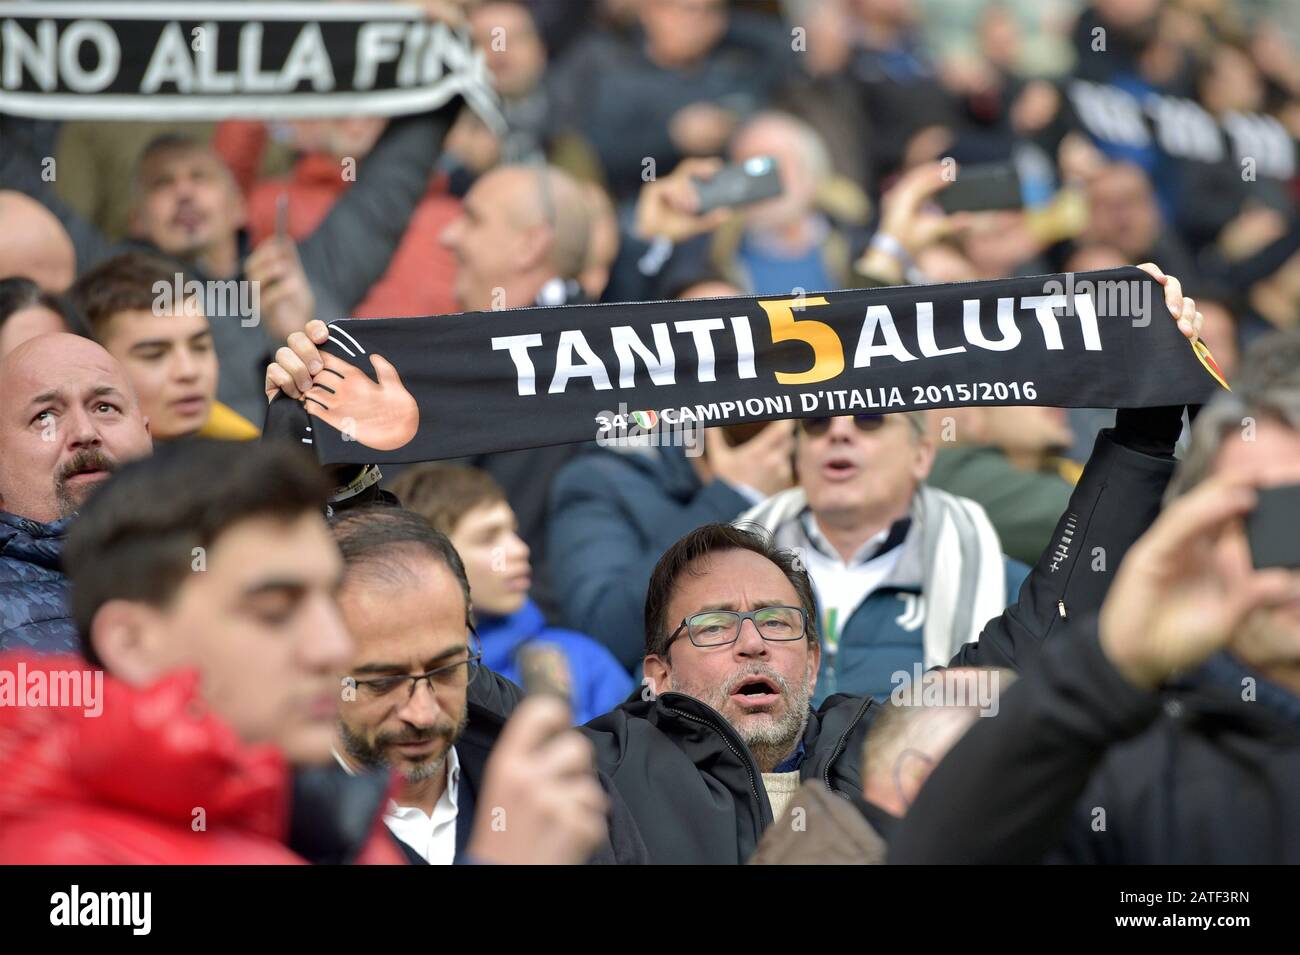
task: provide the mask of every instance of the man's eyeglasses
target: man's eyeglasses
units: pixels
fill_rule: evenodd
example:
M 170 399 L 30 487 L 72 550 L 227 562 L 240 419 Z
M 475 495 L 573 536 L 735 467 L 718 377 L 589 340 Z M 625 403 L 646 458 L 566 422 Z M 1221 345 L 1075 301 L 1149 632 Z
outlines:
M 821 436 L 828 433 L 833 417 L 812 417 L 799 419 L 803 432 L 814 437 Z M 885 416 L 880 414 L 854 414 L 852 418 L 857 429 L 861 432 L 867 433 L 879 430 L 885 423 Z
M 458 689 L 466 687 L 477 676 L 482 657 L 476 632 L 471 628 L 471 643 L 466 657 L 418 675 L 405 674 L 353 680 L 360 698 L 374 700 L 395 695 L 403 685 L 407 686 L 406 700 L 413 698 L 418 684 L 426 679 L 435 695 L 439 688 Z
M 763 640 L 780 642 L 795 641 L 804 637 L 806 630 L 806 617 L 801 607 L 773 606 L 746 612 L 720 610 L 700 612 L 685 618 L 669 639 L 670 644 L 685 630 L 693 645 L 701 648 L 723 646 L 737 641 L 744 620 L 750 620 Z

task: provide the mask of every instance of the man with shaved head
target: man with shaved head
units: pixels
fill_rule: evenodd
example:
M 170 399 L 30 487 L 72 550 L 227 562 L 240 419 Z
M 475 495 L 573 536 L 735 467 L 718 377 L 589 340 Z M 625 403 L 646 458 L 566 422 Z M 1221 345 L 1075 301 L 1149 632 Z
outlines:
M 560 305 L 582 300 L 576 281 L 586 263 L 590 216 L 581 188 L 566 174 L 553 167 L 510 165 L 498 167 L 478 180 L 465 197 L 462 216 L 445 229 L 441 242 L 455 254 L 459 266 L 454 289 L 459 305 L 466 311 L 492 310 L 533 305 Z
M 69 522 L 89 493 L 125 461 L 150 454 L 152 447 L 148 426 L 124 369 L 103 347 L 81 336 L 61 333 L 37 336 L 21 344 L 0 361 L 0 649 L 23 648 L 47 652 L 74 651 L 79 644 L 67 604 L 67 584 L 60 566 L 63 537 Z
M 45 292 L 62 293 L 72 282 L 75 276 L 75 256 L 73 244 L 57 218 L 40 203 L 20 193 L 0 190 L 0 278 L 23 277 L 33 280 Z

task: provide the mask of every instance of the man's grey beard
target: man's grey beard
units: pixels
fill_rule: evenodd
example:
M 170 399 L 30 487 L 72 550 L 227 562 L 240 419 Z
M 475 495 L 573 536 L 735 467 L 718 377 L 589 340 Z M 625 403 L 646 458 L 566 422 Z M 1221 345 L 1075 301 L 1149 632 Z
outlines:
M 110 472 L 117 470 L 117 462 L 111 456 L 96 448 L 84 448 L 76 453 L 54 476 L 54 487 L 58 512 L 60 519 L 71 517 L 80 509 L 85 499 L 94 487 L 87 487 L 76 493 L 67 483 L 70 477 L 87 468 L 93 468 Z
M 392 742 L 419 742 L 438 737 L 445 737 L 448 741 L 441 753 L 424 762 L 403 769 L 400 774 L 407 783 L 418 783 L 433 778 L 444 769 L 448 754 L 465 729 L 468 719 L 467 708 L 462 711 L 460 719 L 453 732 L 448 734 L 442 726 L 426 732 L 415 734 L 405 734 L 400 738 L 385 736 L 377 737 L 373 745 L 352 732 L 340 719 L 339 726 L 340 738 L 348 755 L 364 766 L 372 768 L 389 768 L 391 764 L 383 757 L 385 745 Z
M 62 483 L 56 483 L 55 488 L 58 519 L 64 519 L 72 516 L 80 509 L 81 503 L 79 496 L 72 494 L 70 488 Z
M 782 714 L 774 720 L 742 728 L 731 724 L 751 751 L 761 772 L 770 772 L 794 751 L 806 728 L 809 716 L 812 691 L 812 659 L 805 667 L 804 679 L 794 688 L 770 666 L 757 663 L 750 664 L 732 676 L 727 685 L 698 690 L 677 679 L 676 672 L 669 676 L 669 689 L 694 697 L 726 716 L 725 708 L 729 702 L 729 690 L 738 680 L 751 675 L 763 676 L 775 684 L 786 705 Z

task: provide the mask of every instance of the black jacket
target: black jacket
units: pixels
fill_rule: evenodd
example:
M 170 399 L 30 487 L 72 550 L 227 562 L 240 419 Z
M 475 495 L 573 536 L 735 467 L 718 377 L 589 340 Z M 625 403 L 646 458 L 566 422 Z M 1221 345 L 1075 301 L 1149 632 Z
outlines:
M 1134 688 L 1114 669 L 1100 647 L 1094 620 L 1088 619 L 1042 654 L 1031 672 L 1005 695 L 998 716 L 979 721 L 932 774 L 891 844 L 890 863 L 1028 863 L 1046 861 L 1161 864 L 1300 863 L 1300 698 L 1261 680 L 1245 686 L 1226 657 L 1157 693 Z
M 484 706 L 472 699 L 468 704 L 468 723 L 455 745 L 461 768 L 455 843 L 457 861 L 473 861 L 465 856 L 475 820 L 478 794 L 482 787 L 487 761 L 505 724 L 503 712 L 511 709 L 522 696 L 522 691 L 512 683 L 485 671 L 475 681 L 473 686 L 495 681 L 490 691 L 480 697 L 492 701 L 493 706 Z M 643 864 L 648 861 L 647 852 L 633 816 L 604 772 L 597 774 L 610 799 L 607 842 L 588 860 L 588 864 Z M 411 846 L 393 837 L 412 864 L 422 864 L 426 862 Z
M 666 693 L 651 701 L 639 694 L 583 727 L 596 746 L 598 767 L 612 778 L 638 825 L 652 863 L 745 863 L 773 814 L 752 756 L 727 721 L 704 703 L 678 693 Z M 951 665 L 1023 667 L 1037 655 L 1043 641 L 1070 617 L 1099 608 L 1113 572 L 1127 550 L 1152 522 L 1173 469 L 1172 436 L 1154 442 L 1123 427 L 1102 433 L 1049 546 L 1023 586 L 1018 601 L 986 626 L 979 641 L 963 648 Z M 862 742 L 879 706 L 868 698 L 836 694 L 809 716 L 801 778 L 818 778 L 845 797 L 861 794 Z M 478 702 L 505 713 L 515 697 L 501 691 L 502 680 L 477 680 L 475 693 L 492 695 Z M 1162 453 L 1150 454 L 1131 449 L 1127 443 Z M 1098 548 L 1104 548 L 1104 560 L 1098 563 Z
M 583 727 L 596 746 L 597 765 L 609 773 L 638 822 L 652 862 L 679 864 L 738 864 L 747 861 L 773 816 L 759 769 L 739 735 L 719 713 L 697 699 L 670 691 L 649 702 L 638 696 Z M 820 779 L 832 790 L 846 795 L 862 791 L 860 754 L 874 704 L 870 698 L 838 695 L 828 698 L 809 719 L 804 738 L 805 755 L 800 768 L 801 780 Z

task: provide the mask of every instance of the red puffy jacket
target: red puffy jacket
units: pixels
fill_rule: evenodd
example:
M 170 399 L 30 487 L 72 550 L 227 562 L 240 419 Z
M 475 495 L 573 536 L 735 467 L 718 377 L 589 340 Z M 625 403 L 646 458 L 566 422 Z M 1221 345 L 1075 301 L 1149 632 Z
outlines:
M 198 694 L 198 673 L 189 670 L 171 674 L 148 688 L 134 688 L 104 673 L 99 716 L 88 715 L 86 706 L 16 705 L 21 699 L 34 704 L 37 685 L 53 686 L 55 674 L 87 671 L 80 658 L 0 653 L 0 864 L 301 864 L 307 862 L 288 847 L 292 767 L 271 745 L 249 746 L 206 708 Z M 380 809 L 356 862 L 402 864 L 405 859 L 385 830 Z

